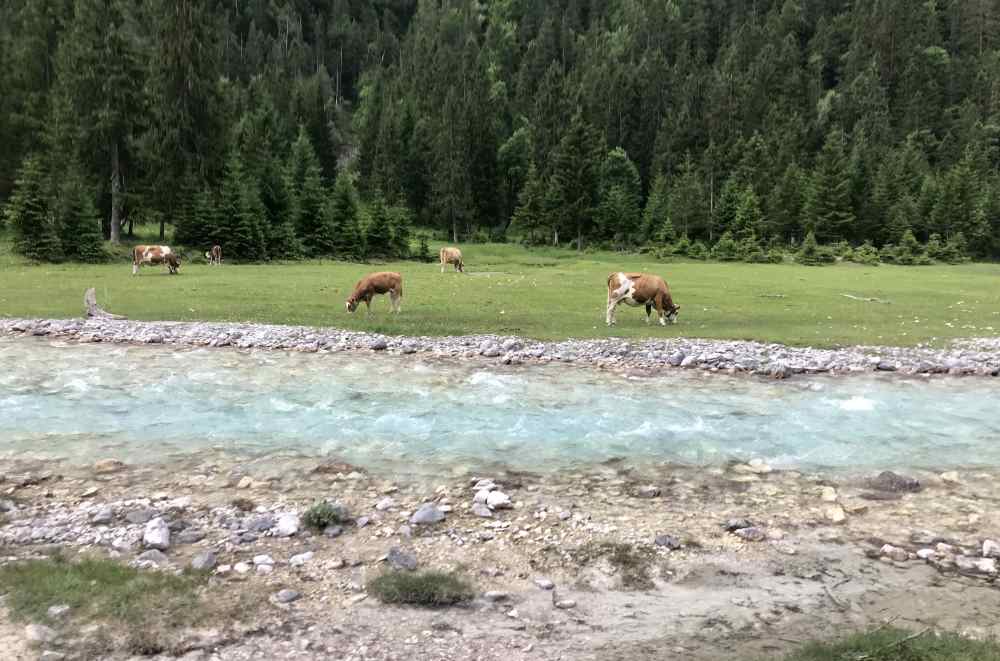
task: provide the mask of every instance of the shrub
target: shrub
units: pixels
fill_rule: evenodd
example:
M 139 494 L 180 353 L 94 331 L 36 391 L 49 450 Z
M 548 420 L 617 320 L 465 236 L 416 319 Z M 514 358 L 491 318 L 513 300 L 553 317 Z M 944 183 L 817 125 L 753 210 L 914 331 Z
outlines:
M 897 248 L 893 243 L 888 243 L 883 245 L 879 251 L 879 255 L 881 262 L 891 264 L 896 263 Z
M 895 251 L 895 260 L 897 264 L 910 265 L 920 263 L 925 256 L 924 251 L 922 247 L 911 230 L 907 229 L 904 233 L 901 239 L 900 244 Z
M 796 257 L 798 262 L 805 265 L 821 265 L 836 262 L 836 257 L 832 250 L 827 247 L 818 245 L 813 232 L 809 232 L 806 236 Z
M 930 235 L 925 247 L 926 252 L 928 257 L 935 260 L 940 260 L 944 261 L 944 257 L 946 253 L 945 245 L 942 243 L 940 235 L 936 233 Z
M 866 242 L 854 250 L 850 258 L 851 261 L 861 264 L 870 265 L 879 265 L 879 252 L 868 240 Z
M 784 263 L 785 255 L 784 251 L 777 247 L 773 247 L 768 250 L 767 255 L 767 259 L 769 263 L 777 264 Z
M 726 232 L 720 238 L 711 251 L 711 256 L 715 259 L 721 261 L 737 261 L 741 258 L 740 253 L 740 246 L 733 238 L 730 232 Z
M 348 523 L 350 520 L 349 512 L 343 505 L 335 504 L 324 501 L 316 503 L 306 510 L 302 517 L 302 521 L 305 526 L 318 530 L 322 530 L 331 525 Z
M 959 263 L 968 259 L 968 249 L 967 242 L 963 233 L 959 232 L 948 239 L 942 250 L 941 260 L 950 263 Z
M 693 243 L 687 251 L 686 255 L 692 259 L 701 260 L 707 259 L 709 255 L 708 249 L 702 241 L 698 240 Z
M 456 574 L 432 571 L 416 572 L 397 572 L 393 571 L 380 575 L 368 583 L 367 590 L 385 604 L 408 604 L 432 607 L 452 605 L 472 599 L 475 593 L 467 582 Z
M 688 255 L 692 245 L 690 240 L 686 234 L 681 236 L 672 246 L 673 253 L 677 255 Z
M 417 251 L 415 255 L 415 259 L 422 262 L 428 263 L 433 261 L 433 256 L 430 252 L 428 244 L 428 239 L 426 234 L 420 234 L 419 239 L 419 243 Z

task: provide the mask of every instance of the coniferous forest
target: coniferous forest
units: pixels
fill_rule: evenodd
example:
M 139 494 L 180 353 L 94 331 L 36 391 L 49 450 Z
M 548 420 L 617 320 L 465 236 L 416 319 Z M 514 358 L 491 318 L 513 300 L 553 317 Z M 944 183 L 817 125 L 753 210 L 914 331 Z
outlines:
M 0 200 L 15 250 L 39 260 L 101 260 L 108 242 L 126 242 L 135 224 L 172 228 L 175 243 L 200 251 L 217 242 L 236 260 L 407 257 L 414 231 L 429 230 L 455 241 L 512 241 L 586 248 L 645 249 L 697 258 L 772 262 L 793 251 L 804 263 L 822 263 L 840 256 L 857 261 L 911 263 L 1000 258 L 1000 0 L 124 0 L 7 0 L 0 4 Z

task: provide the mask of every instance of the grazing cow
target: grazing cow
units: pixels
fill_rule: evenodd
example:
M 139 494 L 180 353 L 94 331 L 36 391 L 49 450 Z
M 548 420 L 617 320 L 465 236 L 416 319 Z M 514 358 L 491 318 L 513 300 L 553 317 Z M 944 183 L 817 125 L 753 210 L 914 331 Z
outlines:
M 675 323 L 680 306 L 674 304 L 668 287 L 664 280 L 659 276 L 639 273 L 628 273 L 619 272 L 610 274 L 607 281 L 608 287 L 606 323 L 610 326 L 615 324 L 615 308 L 623 302 L 630 306 L 645 306 L 648 324 L 650 321 L 651 310 L 655 307 L 658 313 L 660 324 Z
M 348 313 L 353 313 L 361 301 L 365 302 L 367 309 L 367 315 L 371 314 L 370 304 L 375 295 L 388 294 L 392 311 L 398 314 L 400 310 L 400 302 L 403 294 L 401 274 L 394 272 L 376 272 L 366 276 L 359 281 L 345 303 Z
M 441 272 L 443 273 L 447 264 L 453 264 L 455 271 L 464 273 L 464 263 L 461 252 L 458 248 L 450 247 L 442 247 L 439 254 L 440 260 Z
M 222 257 L 222 251 L 221 246 L 217 245 L 213 245 L 210 251 L 205 253 L 205 257 L 208 261 L 210 265 L 221 265 Z
M 166 264 L 170 274 L 178 274 L 180 266 L 180 260 L 177 254 L 173 252 L 169 246 L 140 245 L 133 248 L 133 275 L 137 275 L 139 271 L 140 266 L 147 264 L 153 265 L 160 264 Z

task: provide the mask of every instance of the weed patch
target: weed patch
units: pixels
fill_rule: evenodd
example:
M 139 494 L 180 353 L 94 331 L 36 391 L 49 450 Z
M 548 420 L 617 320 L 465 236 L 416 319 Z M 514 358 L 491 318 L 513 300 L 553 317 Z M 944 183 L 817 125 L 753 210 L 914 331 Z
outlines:
M 453 605 L 472 599 L 474 595 L 472 587 L 457 574 L 431 571 L 423 572 L 387 572 L 370 581 L 367 587 L 368 591 L 384 603 L 393 604 L 404 604 L 434 607 Z
M 995 641 L 973 641 L 951 633 L 938 634 L 928 631 L 916 634 L 898 629 L 883 629 L 854 635 L 831 642 L 811 642 L 795 652 L 784 657 L 784 661 L 992 661 L 1000 658 L 1000 645 Z

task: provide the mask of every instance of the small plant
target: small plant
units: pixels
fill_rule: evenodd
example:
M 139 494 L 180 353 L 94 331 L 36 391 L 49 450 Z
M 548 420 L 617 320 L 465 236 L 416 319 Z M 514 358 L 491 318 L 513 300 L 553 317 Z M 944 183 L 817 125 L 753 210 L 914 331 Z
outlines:
M 388 604 L 406 604 L 433 607 L 453 605 L 470 600 L 474 595 L 473 589 L 464 579 L 453 573 L 432 571 L 416 572 L 398 572 L 394 571 L 380 575 L 368 583 L 367 590 L 381 601 Z
M 709 256 L 709 252 L 707 247 L 702 241 L 698 240 L 693 243 L 687 251 L 687 256 L 692 259 L 701 260 L 706 260 Z
M 350 518 L 348 510 L 342 505 L 324 501 L 313 504 L 303 515 L 302 521 L 306 526 L 318 530 L 322 530 L 332 525 L 341 525 L 349 522 Z
M 925 630 L 914 633 L 890 627 L 852 635 L 829 642 L 811 642 L 799 648 L 793 653 L 783 657 L 784 661 L 841 661 L 845 659 L 867 659 L 873 661 L 983 661 L 1000 658 L 1000 645 L 995 641 L 982 641 L 972 640 L 953 633 L 945 632 L 939 633 Z
M 852 252 L 850 260 L 856 263 L 867 265 L 876 266 L 880 264 L 879 252 L 871 243 L 867 241 Z
M 426 234 L 419 234 L 419 245 L 414 257 L 418 261 L 428 263 L 434 260 L 430 252 L 428 244 L 428 239 Z
M 813 232 L 808 232 L 796 257 L 798 262 L 805 265 L 821 265 L 836 262 L 836 257 L 831 249 L 827 247 L 818 245 Z
M 738 261 L 740 258 L 740 246 L 733 238 L 730 232 L 725 232 L 712 249 L 711 256 L 718 261 Z

